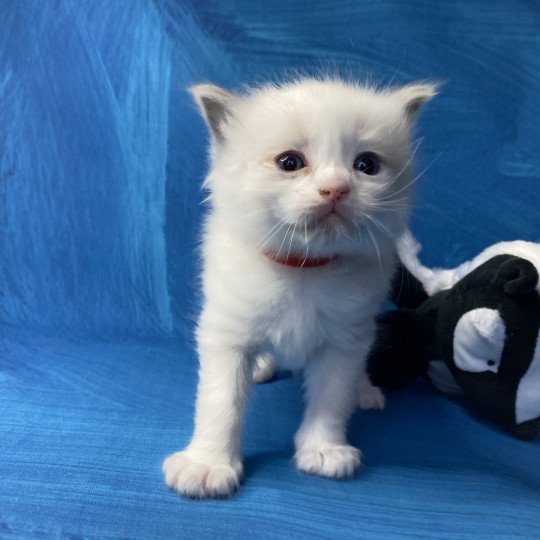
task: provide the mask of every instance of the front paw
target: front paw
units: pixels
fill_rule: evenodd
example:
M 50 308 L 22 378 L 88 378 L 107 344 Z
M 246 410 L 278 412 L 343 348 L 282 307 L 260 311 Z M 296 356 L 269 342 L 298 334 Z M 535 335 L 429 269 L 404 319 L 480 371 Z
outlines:
M 226 460 L 211 460 L 205 456 L 199 455 L 187 450 L 171 454 L 163 463 L 162 468 L 166 483 L 176 492 L 191 498 L 221 498 L 230 496 L 238 489 L 242 473 L 242 466 L 241 462 L 233 464 Z
M 272 355 L 268 353 L 262 355 L 258 355 L 255 360 L 252 373 L 252 378 L 255 383 L 263 383 L 267 382 L 271 380 L 275 374 L 276 370 L 276 363 Z
M 359 449 L 349 445 L 337 445 L 321 444 L 319 445 L 309 446 L 303 447 L 297 450 L 295 456 L 295 461 L 298 468 L 306 473 L 331 478 L 345 478 L 353 476 L 360 466 L 361 460 L 361 453 Z

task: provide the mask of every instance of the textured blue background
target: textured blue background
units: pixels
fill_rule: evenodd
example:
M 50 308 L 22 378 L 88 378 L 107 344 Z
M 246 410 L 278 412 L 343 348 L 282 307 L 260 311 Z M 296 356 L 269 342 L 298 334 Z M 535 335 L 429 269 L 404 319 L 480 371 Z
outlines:
M 169 492 L 161 481 L 160 459 L 187 442 L 191 430 L 196 368 L 190 334 L 198 308 L 195 252 L 202 210 L 200 185 L 206 168 L 204 127 L 184 89 L 205 79 L 236 89 L 249 82 L 279 78 L 283 73 L 329 71 L 394 83 L 430 78 L 445 82 L 440 96 L 426 107 L 418 130 L 425 140 L 419 153 L 418 172 L 430 166 L 419 182 L 413 228 L 424 245 L 427 264 L 457 264 L 497 240 L 521 238 L 540 241 L 540 38 L 540 5 L 533 0 L 369 1 L 309 2 L 305 0 L 253 1 L 93 0 L 7 0 L 0 7 L 0 536 L 161 538 L 166 537 L 414 537 L 540 537 L 540 444 L 514 441 L 423 384 L 390 397 L 387 412 L 356 414 L 351 424 L 351 439 L 364 449 L 366 469 L 357 480 L 339 483 L 303 477 L 291 466 L 292 436 L 301 416 L 300 381 L 286 378 L 255 389 L 245 429 L 246 482 L 232 501 L 188 502 Z

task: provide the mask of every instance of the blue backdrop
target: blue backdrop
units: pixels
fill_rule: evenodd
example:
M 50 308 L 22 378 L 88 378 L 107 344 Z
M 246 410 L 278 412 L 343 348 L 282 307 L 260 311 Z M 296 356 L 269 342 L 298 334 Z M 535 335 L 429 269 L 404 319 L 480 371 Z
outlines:
M 356 414 L 350 436 L 366 453 L 366 469 L 356 481 L 338 483 L 304 477 L 291 466 L 292 436 L 301 416 L 300 382 L 286 378 L 255 389 L 246 425 L 246 483 L 239 495 L 229 502 L 187 502 L 166 491 L 159 472 L 161 458 L 186 443 L 191 432 L 196 365 L 190 334 L 198 310 L 196 249 L 202 212 L 200 184 L 206 170 L 206 131 L 185 89 L 194 82 L 211 81 L 232 89 L 299 71 L 306 74 L 324 71 L 395 84 L 428 78 L 445 82 L 440 95 L 423 111 L 418 134 L 425 138 L 418 156 L 419 179 L 413 229 L 425 246 L 424 259 L 430 265 L 455 265 L 497 240 L 522 238 L 539 242 L 540 232 L 540 4 L 528 0 L 374 1 L 241 0 L 227 1 L 167 0 L 8 0 L 0 4 L 0 435 L 0 535 L 60 537 L 299 536 L 373 537 L 540 536 L 540 446 L 511 439 L 423 384 L 390 397 L 387 412 Z

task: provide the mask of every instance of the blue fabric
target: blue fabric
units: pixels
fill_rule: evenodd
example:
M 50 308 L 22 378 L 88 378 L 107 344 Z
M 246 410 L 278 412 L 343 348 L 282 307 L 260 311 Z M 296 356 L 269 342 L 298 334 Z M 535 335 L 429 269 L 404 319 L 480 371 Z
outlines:
M 425 139 L 418 157 L 418 172 L 429 166 L 419 181 L 413 228 L 424 245 L 427 264 L 458 264 L 494 241 L 519 238 L 540 241 L 540 159 L 537 121 L 540 111 L 540 10 L 534 2 L 459 0 L 452 2 L 354 0 L 316 3 L 305 0 L 250 1 L 97 0 L 21 1 L 0 4 L 0 324 L 0 537 L 141 538 L 192 537 L 324 537 L 357 538 L 540 537 L 540 442 L 524 443 L 503 434 L 423 383 L 390 397 L 385 413 L 356 413 L 351 423 L 351 440 L 365 451 L 365 469 L 354 481 L 334 482 L 302 476 L 291 464 L 292 438 L 302 412 L 300 381 L 289 377 L 255 388 L 245 426 L 246 479 L 240 492 L 230 501 L 188 502 L 167 491 L 160 474 L 161 459 L 187 442 L 191 431 L 197 363 L 190 336 L 198 308 L 196 250 L 202 210 L 200 184 L 206 168 L 204 127 L 184 87 L 207 79 L 233 88 L 295 70 L 308 73 L 321 69 L 396 83 L 428 78 L 445 81 L 441 95 L 427 106 L 418 129 Z

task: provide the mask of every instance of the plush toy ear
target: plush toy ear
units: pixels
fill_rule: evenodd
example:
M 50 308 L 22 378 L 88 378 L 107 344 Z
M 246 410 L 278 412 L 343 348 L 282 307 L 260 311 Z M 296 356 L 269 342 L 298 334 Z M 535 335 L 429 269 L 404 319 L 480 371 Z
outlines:
M 223 132 L 223 126 L 232 115 L 232 107 L 235 100 L 235 96 L 215 85 L 209 84 L 200 84 L 190 88 L 190 92 L 194 97 L 207 124 L 216 142 L 223 143 L 225 139 Z
M 538 283 L 539 277 L 538 272 L 533 264 L 529 261 L 519 257 L 507 256 L 507 260 L 500 266 L 493 280 L 494 284 L 502 286 L 505 292 L 510 295 L 525 295 L 534 291 Z

